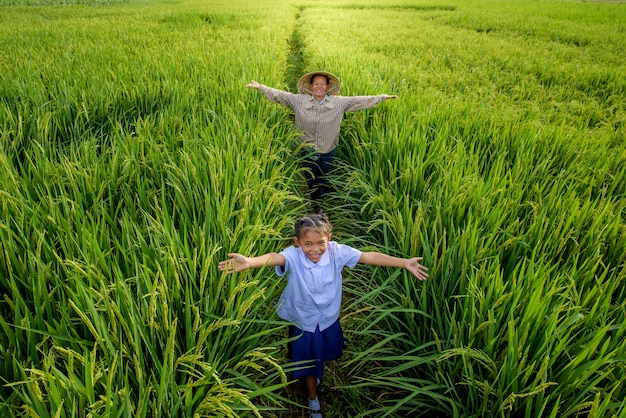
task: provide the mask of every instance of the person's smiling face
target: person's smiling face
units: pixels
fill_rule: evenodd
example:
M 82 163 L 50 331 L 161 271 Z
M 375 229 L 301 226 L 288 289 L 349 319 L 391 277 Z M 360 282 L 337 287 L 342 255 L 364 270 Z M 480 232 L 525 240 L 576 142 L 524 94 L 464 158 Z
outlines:
M 305 255 L 311 262 L 316 263 L 322 258 L 322 256 L 326 251 L 331 237 L 327 234 L 311 228 L 307 228 L 301 233 L 300 237 L 294 237 L 294 241 L 295 245 L 301 248 Z
M 328 84 L 326 76 L 322 75 L 317 75 L 313 77 L 311 84 L 311 89 L 315 98 L 319 101 L 325 96 L 328 89 Z

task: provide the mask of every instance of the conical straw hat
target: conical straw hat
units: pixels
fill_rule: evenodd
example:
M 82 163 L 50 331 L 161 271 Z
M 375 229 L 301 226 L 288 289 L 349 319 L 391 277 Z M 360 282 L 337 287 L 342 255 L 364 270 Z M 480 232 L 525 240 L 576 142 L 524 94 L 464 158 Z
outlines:
M 328 81 L 329 87 L 328 85 L 327 95 L 335 95 L 339 93 L 340 87 L 340 81 L 338 77 L 331 73 L 323 71 L 316 71 L 305 74 L 301 77 L 298 82 L 297 87 L 299 93 L 308 94 L 313 94 L 312 92 L 311 85 L 313 77 L 317 75 L 322 75 L 326 77 Z

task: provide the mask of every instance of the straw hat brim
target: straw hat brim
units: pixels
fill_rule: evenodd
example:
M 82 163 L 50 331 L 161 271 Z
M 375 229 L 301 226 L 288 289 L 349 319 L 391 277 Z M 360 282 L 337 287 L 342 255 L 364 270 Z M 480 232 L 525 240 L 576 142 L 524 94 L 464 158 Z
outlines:
M 313 71 L 315 72 L 310 72 L 302 76 L 299 80 L 297 86 L 299 93 L 308 94 L 312 94 L 311 85 L 312 78 L 317 75 L 323 75 L 327 77 L 329 84 L 327 92 L 328 95 L 335 95 L 339 93 L 340 87 L 340 81 L 338 77 L 331 73 L 323 71 Z

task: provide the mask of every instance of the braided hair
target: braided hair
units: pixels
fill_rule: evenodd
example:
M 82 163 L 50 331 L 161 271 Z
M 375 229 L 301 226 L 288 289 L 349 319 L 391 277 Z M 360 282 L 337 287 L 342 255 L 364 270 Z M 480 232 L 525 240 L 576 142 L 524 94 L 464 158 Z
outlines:
M 297 219 L 295 223 L 294 234 L 296 237 L 300 238 L 304 230 L 309 229 L 313 229 L 319 232 L 330 236 L 332 233 L 332 225 L 328 219 L 325 214 L 319 213 L 321 214 L 311 214 L 303 216 Z

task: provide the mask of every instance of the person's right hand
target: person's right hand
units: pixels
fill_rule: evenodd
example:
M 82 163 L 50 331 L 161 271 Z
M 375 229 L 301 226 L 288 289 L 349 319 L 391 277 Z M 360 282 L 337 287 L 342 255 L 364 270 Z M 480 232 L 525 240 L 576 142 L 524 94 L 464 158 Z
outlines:
M 258 89 L 260 88 L 261 84 L 254 80 L 252 80 L 251 83 L 246 84 L 246 87 Z
M 230 259 L 223 261 L 219 262 L 218 267 L 219 271 L 225 271 L 229 273 L 238 272 L 249 268 L 250 264 L 245 256 L 235 253 L 229 253 L 228 255 Z

